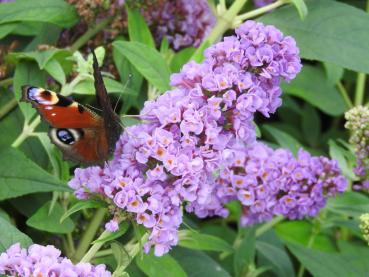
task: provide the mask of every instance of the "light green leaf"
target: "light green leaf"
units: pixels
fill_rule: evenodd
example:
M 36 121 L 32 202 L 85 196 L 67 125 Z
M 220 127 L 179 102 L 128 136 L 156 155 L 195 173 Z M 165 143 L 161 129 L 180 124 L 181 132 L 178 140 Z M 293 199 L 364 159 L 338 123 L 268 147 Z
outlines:
M 0 24 L 9 23 L 9 22 L 26 21 L 44 22 L 51 23 L 57 25 L 61 27 L 70 27 L 74 25 L 78 20 L 78 16 L 74 7 L 61 0 L 28 0 L 26 1 L 16 1 L 8 3 L 4 3 L 0 5 Z
M 227 242 L 222 239 L 215 236 L 200 233 L 189 230 L 179 230 L 179 245 L 187 248 L 201 250 L 215 251 L 224 252 L 233 252 L 233 248 Z
M 298 12 L 301 19 L 303 20 L 307 16 L 308 12 L 307 6 L 306 5 L 304 1 L 305 0 L 291 0 L 292 3 L 296 8 Z
M 150 47 L 155 48 L 155 43 L 152 35 L 150 31 L 144 18 L 138 10 L 133 10 L 127 7 L 126 8 L 128 15 L 128 31 L 130 40 L 140 42 Z
M 113 41 L 113 47 L 128 59 L 133 66 L 154 86 L 162 92 L 170 89 L 169 83 L 170 71 L 166 63 L 166 62 L 158 51 L 142 43 L 137 42 Z
M 91 199 L 87 199 L 89 200 L 85 200 L 79 201 L 70 208 L 64 213 L 60 219 L 60 222 L 62 222 L 73 214 L 79 211 L 84 209 L 97 208 L 101 208 L 106 206 L 107 204 L 101 200 Z
M 234 269 L 236 273 L 237 276 L 243 276 L 247 274 L 247 271 L 250 265 L 254 262 L 255 250 L 255 228 L 250 227 L 252 228 L 246 228 L 244 232 L 244 236 L 239 246 L 235 251 L 234 258 Z
M 114 232 L 111 232 L 110 234 L 105 237 L 101 239 L 98 239 L 92 242 L 92 244 L 99 243 L 104 243 L 109 241 L 114 240 L 120 237 L 125 234 L 128 229 L 130 225 L 127 221 L 123 221 L 125 222 L 120 223 L 119 228 L 120 229 Z
M 36 229 L 52 233 L 64 234 L 72 232 L 75 227 L 74 222 L 68 218 L 60 224 L 60 220 L 64 212 L 63 208 L 60 204 L 56 202 L 53 208 L 50 213 L 50 207 L 51 201 L 47 202 L 34 213 L 27 221 L 27 225 Z
M 1 217 L 0 218 L 0 253 L 4 252 L 7 249 L 12 245 L 16 243 L 20 243 L 22 247 L 27 247 L 32 244 L 32 241 L 28 236 L 21 232 L 9 222 L 5 219 Z
M 0 151 L 0 163 L 7 166 L 0 167 L 0 200 L 12 198 L 32 193 L 38 192 L 61 191 L 71 191 L 66 185 L 66 184 L 57 179 L 53 176 L 25 157 L 23 153 L 15 149 L 11 148 Z
M 122 93 L 123 96 L 133 95 L 138 94 L 133 90 L 131 89 L 119 82 L 110 78 L 104 77 L 103 76 L 104 83 L 106 87 L 108 93 Z M 86 79 L 84 80 L 79 82 L 73 89 L 73 93 L 80 94 L 91 95 L 95 95 L 95 91 L 94 82 L 92 79 Z
M 4 24 L 0 25 L 0 39 L 4 38 L 5 37 L 9 34 L 16 28 L 17 24 L 18 23 L 6 23 L 8 24 Z
M 175 54 L 171 61 L 170 66 L 170 68 L 173 73 L 175 72 L 179 72 L 183 65 L 188 62 L 191 57 L 196 49 L 197 48 L 190 47 L 186 47 L 188 48 L 185 48 L 176 53 Z
M 54 59 L 52 59 L 47 62 L 45 66 L 45 70 L 57 81 L 62 85 L 65 85 L 66 81 L 66 77 L 62 67 L 58 61 Z
M 345 110 L 345 105 L 344 101 L 336 88 L 325 78 L 325 74 L 320 68 L 311 66 L 309 65 L 305 65 L 302 70 L 292 82 L 288 84 L 283 84 L 282 88 L 285 93 L 301 98 L 326 113 L 330 115 L 337 116 L 343 114 Z
M 170 256 L 169 254 L 159 257 L 154 256 L 152 253 L 140 256 L 137 256 L 135 260 L 137 265 L 144 273 L 150 277 L 164 276 L 168 276 L 185 277 L 187 276 L 185 272 L 175 259 Z
M 293 6 L 289 6 L 283 7 L 263 16 L 259 20 L 267 24 L 273 25 L 280 29 L 285 35 L 289 35 L 295 38 L 300 49 L 303 58 L 328 62 L 356 71 L 369 73 L 369 59 L 363 58 L 368 56 L 369 34 L 367 27 L 369 24 L 369 14 L 362 10 L 338 1 L 307 0 L 309 12 L 303 22 L 296 13 Z M 317 80 L 311 79 L 312 82 L 319 84 Z
M 352 180 L 356 179 L 356 177 L 352 170 L 352 167 L 350 167 L 347 158 L 348 151 L 339 145 L 333 140 L 329 140 L 328 145 L 329 143 L 329 153 L 331 158 L 336 160 L 338 163 L 340 168 L 345 176 Z

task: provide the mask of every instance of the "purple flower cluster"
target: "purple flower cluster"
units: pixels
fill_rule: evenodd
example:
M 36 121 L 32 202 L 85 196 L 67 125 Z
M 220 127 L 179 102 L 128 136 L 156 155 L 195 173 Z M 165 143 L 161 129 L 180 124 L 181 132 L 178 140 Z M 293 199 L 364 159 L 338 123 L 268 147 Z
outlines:
M 345 117 L 347 121 L 345 127 L 350 130 L 351 133 L 349 142 L 355 147 L 356 160 L 357 163 L 354 169 L 354 173 L 359 177 L 361 183 L 352 185 L 354 189 L 369 189 L 369 108 L 364 106 L 357 106 L 346 112 Z
M 313 157 L 307 152 L 301 149 L 296 159 L 289 150 L 281 149 L 274 150 L 261 143 L 255 143 L 252 147 L 245 148 L 241 145 L 237 145 L 223 152 L 224 167 L 220 170 L 219 178 L 217 180 L 216 193 L 218 197 L 235 195 L 242 205 L 242 211 L 241 224 L 246 225 L 270 220 L 276 215 L 282 215 L 290 219 L 300 219 L 306 216 L 316 216 L 320 209 L 326 205 L 326 198 L 344 191 L 347 185 L 347 181 L 341 174 L 337 162 L 324 157 Z
M 154 35 L 156 41 L 159 45 L 164 37 L 166 37 L 173 49 L 178 50 L 185 47 L 198 47 L 210 31 L 215 24 L 216 20 L 206 0 L 185 0 L 169 1 L 157 0 L 147 6 L 143 5 L 142 12 L 150 28 Z
M 46 246 L 43 246 L 35 244 L 31 245 L 28 249 L 22 249 L 18 242 L 7 249 L 8 250 L 0 255 L 0 274 L 11 276 L 27 277 L 32 276 L 53 276 L 88 277 L 110 277 L 111 273 L 105 269 L 105 265 L 99 265 L 95 266 L 88 263 L 79 263 L 75 265 L 68 259 L 61 257 L 61 251 L 50 245 Z
M 107 163 L 103 168 L 97 167 L 76 170 L 74 178 L 69 183 L 78 198 L 86 198 L 98 193 L 111 203 L 113 219 L 105 225 L 108 230 L 115 231 L 118 227 L 118 218 L 131 217 L 150 230 L 149 241 L 144 245 L 147 252 L 153 245 L 156 256 L 164 255 L 178 240 L 177 232 L 182 220 L 182 207 L 200 217 L 214 216 L 227 216 L 228 212 L 223 205 L 232 200 L 239 199 L 244 206 L 244 224 L 270 219 L 275 214 L 283 214 L 290 218 L 315 215 L 325 202 L 325 197 L 342 190 L 345 184 L 335 163 L 325 158 L 312 158 L 305 152 L 301 152 L 297 160 L 286 150 L 274 151 L 257 143 L 253 121 L 256 111 L 267 117 L 281 105 L 280 80 L 292 80 L 301 68 L 298 48 L 291 37 L 285 37 L 274 27 L 248 21 L 236 29 L 236 36 L 230 36 L 206 50 L 204 63 L 188 62 L 179 74 L 172 74 L 171 83 L 174 88 L 152 101 L 147 101 L 141 113 L 141 118 L 145 123 L 127 128 L 118 142 L 113 160 Z

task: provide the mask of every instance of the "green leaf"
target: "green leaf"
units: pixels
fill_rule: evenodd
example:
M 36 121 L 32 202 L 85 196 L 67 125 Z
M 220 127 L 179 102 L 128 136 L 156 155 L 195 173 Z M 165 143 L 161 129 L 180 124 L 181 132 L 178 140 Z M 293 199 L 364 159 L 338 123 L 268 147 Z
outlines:
M 232 246 L 222 239 L 215 236 L 200 233 L 189 230 L 179 230 L 179 245 L 187 248 L 201 250 L 215 251 L 224 252 L 233 252 Z
M 128 14 L 128 29 L 129 37 L 131 41 L 136 41 L 144 44 L 150 47 L 155 48 L 155 43 L 152 35 L 149 28 L 148 27 L 144 18 L 138 10 L 133 10 L 127 7 L 126 9 Z
M 187 48 L 185 48 L 176 53 L 175 54 L 171 61 L 170 66 L 171 71 L 174 72 L 179 72 L 183 65 L 188 62 L 191 57 L 196 49 L 197 48 L 189 47 Z
M 255 250 L 255 228 L 250 227 L 252 228 L 246 228 L 245 231 L 244 236 L 239 246 L 235 251 L 234 258 L 234 269 L 236 273 L 237 276 L 242 276 L 247 275 L 248 270 L 250 265 L 254 262 Z
M 338 245 L 341 252 L 345 254 L 350 255 L 351 260 L 354 265 L 354 268 L 357 268 L 361 270 L 361 272 L 369 272 L 369 262 L 368 264 L 369 256 L 369 248 L 366 246 L 360 246 L 355 244 L 351 242 L 346 241 L 338 240 Z
M 313 232 L 313 225 L 306 221 L 288 221 L 279 224 L 274 228 L 279 237 L 285 242 L 298 243 L 302 245 L 307 246 L 309 243 L 310 238 Z M 322 234 L 318 234 L 315 238 L 312 248 L 315 249 L 324 251 L 331 252 L 335 250 L 335 248 L 330 238 L 326 235 Z
M 261 241 L 257 241 L 256 244 L 256 248 L 258 252 L 262 255 L 272 264 L 279 276 L 287 277 L 290 276 L 292 277 L 295 276 L 292 264 L 287 253 L 283 249 L 279 248 L 276 246 L 266 242 Z
M 352 170 L 352 166 L 349 166 L 349 162 L 346 156 L 352 153 L 350 152 L 339 145 L 334 141 L 333 140 L 329 140 L 328 145 L 329 143 L 329 153 L 331 158 L 336 160 L 338 163 L 340 168 L 345 176 L 352 180 L 356 179 L 356 177 Z
M 363 194 L 356 192 L 346 192 L 343 194 L 338 195 L 334 198 L 329 198 L 326 208 L 331 211 L 336 213 L 354 217 L 359 217 L 360 215 L 369 211 L 369 197 Z
M 177 248 L 172 249 L 170 253 L 177 261 L 182 267 L 187 274 L 188 277 L 228 277 L 232 276 L 219 264 L 210 257 L 203 252 L 179 247 L 175 247 Z M 166 276 L 164 275 L 158 275 L 161 276 Z M 173 274 L 169 276 L 174 276 Z
M 20 243 L 22 247 L 27 247 L 32 244 L 32 241 L 28 236 L 21 232 L 9 222 L 5 219 L 1 217 L 0 218 L 0 253 L 4 252 L 7 249 L 12 245 L 16 243 Z
M 263 126 L 262 124 L 262 130 L 264 130 L 268 132 L 281 147 L 290 149 L 292 151 L 294 155 L 296 155 L 298 151 L 302 146 L 300 142 L 299 142 L 294 138 L 288 134 L 270 125 L 268 125 L 264 124 Z
M 101 239 L 98 239 L 92 242 L 92 244 L 99 243 L 104 243 L 109 241 L 114 240 L 120 237 L 125 234 L 129 227 L 130 226 L 128 222 L 127 221 L 123 221 L 125 222 L 120 223 L 119 228 L 120 229 L 114 232 L 111 232 L 110 234 L 105 237 Z
M 308 13 L 308 10 L 306 5 L 304 1 L 305 0 L 291 0 L 292 3 L 296 8 L 298 12 L 301 19 L 301 20 L 305 19 Z
M 112 277 L 120 277 L 125 276 L 125 269 L 127 265 L 127 260 L 129 261 L 128 253 L 127 252 L 123 246 L 123 245 L 118 242 L 112 242 L 111 245 L 111 249 L 113 253 L 115 259 L 117 263 L 117 265 Z
M 79 201 L 70 208 L 64 213 L 60 219 L 60 222 L 62 222 L 73 214 L 79 211 L 84 209 L 97 208 L 101 208 L 106 206 L 107 205 L 104 201 L 95 199 L 87 199 L 89 200 L 85 200 Z
M 137 42 L 113 41 L 113 47 L 128 59 L 133 66 L 154 86 L 162 92 L 170 89 L 169 82 L 170 75 L 170 71 L 166 63 L 166 62 L 158 51 L 142 43 Z
M 45 74 L 40 70 L 35 62 L 27 61 L 22 61 L 17 64 L 15 71 L 13 85 L 14 83 L 14 89 L 17 101 L 19 101 L 21 97 L 21 87 L 28 84 L 30 85 L 44 87 L 46 78 Z M 25 118 L 26 122 L 30 120 L 36 112 L 34 108 L 28 103 L 19 103 L 19 106 Z
M 104 83 L 106 87 L 108 93 L 122 93 L 123 96 L 134 95 L 138 94 L 137 93 L 131 89 L 119 82 L 110 78 L 104 77 L 103 76 Z M 80 94 L 91 95 L 95 95 L 95 91 L 94 82 L 92 79 L 86 79 L 84 80 L 79 82 L 73 89 L 73 93 Z
M 45 22 L 54 24 L 59 26 L 68 28 L 74 25 L 78 20 L 78 16 L 74 7 L 61 0 L 29 0 L 25 1 L 16 1 L 9 3 L 4 3 L 0 5 L 0 24 L 9 23 L 9 22 L 26 21 Z
M 9 34 L 17 27 L 17 23 L 6 23 L 8 24 L 4 24 L 0 25 L 0 39 L 4 38 L 5 37 Z
M 187 276 L 185 272 L 175 259 L 170 256 L 169 254 L 159 257 L 154 256 L 153 253 L 151 253 L 141 256 L 137 256 L 135 260 L 137 265 L 148 277 L 166 276 L 185 277 Z
M 343 76 L 344 72 L 344 69 L 341 67 L 331 63 L 325 62 L 323 64 L 325 69 L 328 82 L 333 85 L 337 84 Z
M 65 85 L 66 81 L 66 77 L 62 67 L 58 61 L 54 59 L 53 59 L 48 62 L 47 63 L 44 68 L 52 77 L 62 85 Z
M 15 149 L 11 148 L 0 151 L 0 164 L 7 165 L 0 167 L 0 200 L 12 198 L 19 196 L 37 192 L 62 191 L 71 191 L 65 184 L 26 158 L 23 153 Z
M 311 0 L 307 2 L 309 13 L 302 22 L 292 6 L 283 7 L 263 16 L 259 20 L 267 24 L 272 24 L 281 30 L 285 35 L 289 35 L 295 38 L 300 49 L 303 58 L 328 62 L 356 71 L 369 73 L 369 59 L 363 58 L 367 56 L 369 41 L 369 33 L 366 26 L 369 26 L 369 14 L 359 9 L 341 2 L 335 1 Z M 312 79 L 314 83 L 320 84 L 317 80 Z
M 326 113 L 330 115 L 337 116 L 343 114 L 345 110 L 345 105 L 344 101 L 336 88 L 326 79 L 323 71 L 319 68 L 308 65 L 305 65 L 302 70 L 297 76 L 291 83 L 282 85 L 283 91 L 288 94 L 301 98 Z
M 319 144 L 319 140 L 321 133 L 321 123 L 319 115 L 315 108 L 308 104 L 305 104 L 303 109 L 302 118 L 302 128 L 305 140 L 309 143 L 310 146 L 315 146 Z
M 315 250 L 310 249 L 296 244 L 288 243 L 287 246 L 289 249 L 297 258 L 301 263 L 313 276 L 320 277 L 347 277 L 366 276 L 367 272 L 360 272 L 360 268 L 355 268 L 349 265 L 349 261 L 346 256 L 334 253 L 327 253 Z
M 60 204 L 56 202 L 53 208 L 49 214 L 51 201 L 48 201 L 33 214 L 27 221 L 27 225 L 36 229 L 52 233 L 62 234 L 66 234 L 72 232 L 75 227 L 74 222 L 68 218 L 60 224 L 60 220 L 64 212 L 64 210 Z

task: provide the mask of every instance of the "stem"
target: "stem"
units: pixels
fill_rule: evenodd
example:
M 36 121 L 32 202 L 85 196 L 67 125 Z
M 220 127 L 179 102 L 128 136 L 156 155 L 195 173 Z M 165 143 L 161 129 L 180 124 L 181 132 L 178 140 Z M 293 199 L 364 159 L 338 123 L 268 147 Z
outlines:
M 366 73 L 358 73 L 357 78 L 355 94 L 355 106 L 362 105 L 364 97 L 365 89 Z
M 271 4 L 251 11 L 243 14 L 236 17 L 237 22 L 235 22 L 241 24 L 244 20 L 255 17 L 270 11 L 290 2 L 287 0 L 279 0 Z
M 0 112 L 0 119 L 2 118 L 17 106 L 18 103 L 16 99 L 14 98 L 12 99 L 7 103 L 3 106 L 1 107 Z
M 0 81 L 0 86 L 2 87 L 6 87 L 12 84 L 13 80 L 13 78 L 9 78 L 1 80 Z
M 90 261 L 95 255 L 98 251 L 103 245 L 106 242 L 96 242 L 96 243 L 92 245 L 92 246 L 88 251 L 80 260 L 80 262 L 85 262 L 85 263 Z M 111 232 L 105 230 L 98 238 L 97 240 L 103 239 L 107 237 L 107 236 L 111 234 Z
M 74 257 L 75 260 L 79 261 L 85 254 L 94 238 L 96 233 L 99 228 L 101 223 L 105 217 L 106 209 L 98 209 L 95 215 L 90 223 L 82 236 L 81 240 L 76 250 Z M 93 247 L 97 244 L 99 243 L 95 243 Z M 91 250 L 90 248 L 89 253 Z
M 106 18 L 97 24 L 92 28 L 88 29 L 86 33 L 83 34 L 80 38 L 76 40 L 70 48 L 71 51 L 74 52 L 78 50 L 81 47 L 89 40 L 102 30 L 112 21 L 113 17 L 108 17 Z
M 41 121 L 41 120 L 40 116 L 37 116 L 31 123 L 29 126 L 26 122 L 25 124 L 22 132 L 13 143 L 11 146 L 15 148 L 19 147 L 26 139 L 27 137 L 31 136 L 35 129 Z
M 343 98 L 346 104 L 347 108 L 349 108 L 349 109 L 353 107 L 353 104 L 350 98 L 346 89 L 343 85 L 342 82 L 338 81 L 336 85 L 337 85 L 337 87 Z
M 277 216 L 270 221 L 264 224 L 257 229 L 255 233 L 255 236 L 258 237 L 260 236 L 273 227 L 280 222 L 283 221 L 284 217 L 282 216 Z
M 233 24 L 233 22 L 238 13 L 246 2 L 248 0 L 235 0 L 232 5 L 224 14 L 219 16 L 218 19 L 217 23 L 210 33 L 207 37 L 197 49 L 193 55 L 191 59 L 193 59 L 197 61 L 200 61 L 202 57 L 202 53 L 205 48 L 210 45 L 217 41 Z
M 112 255 L 113 253 L 111 249 L 107 249 L 99 251 L 94 255 L 95 258 L 107 256 Z
M 68 255 L 66 256 L 71 257 L 74 255 L 75 251 L 75 247 L 72 235 L 73 234 L 69 233 L 66 235 L 67 239 L 67 243 L 69 251 Z

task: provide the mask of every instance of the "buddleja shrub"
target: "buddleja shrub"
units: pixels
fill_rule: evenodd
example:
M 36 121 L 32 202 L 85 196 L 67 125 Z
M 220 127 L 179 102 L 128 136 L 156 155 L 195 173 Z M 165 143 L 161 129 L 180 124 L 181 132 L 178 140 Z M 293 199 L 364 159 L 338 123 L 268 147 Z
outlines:
M 11 276 L 190 276 L 202 274 L 217 276 L 366 276 L 368 255 L 368 148 L 369 112 L 366 106 L 365 73 L 369 72 L 368 36 L 369 16 L 359 7 L 334 1 L 302 0 L 257 1 L 247 4 L 245 0 L 210 2 L 204 1 L 105 1 L 20 0 L 0 2 L 0 86 L 1 92 L 0 107 L 0 254 L 0 275 Z M 90 48 L 94 48 L 97 58 L 103 69 L 104 83 L 117 112 L 121 115 L 124 128 L 111 159 L 98 165 L 84 166 L 63 160 L 59 151 L 47 138 L 47 127 L 29 104 L 19 103 L 22 86 L 27 84 L 46 88 L 68 96 L 72 95 L 81 103 L 94 109 L 96 102 Z

